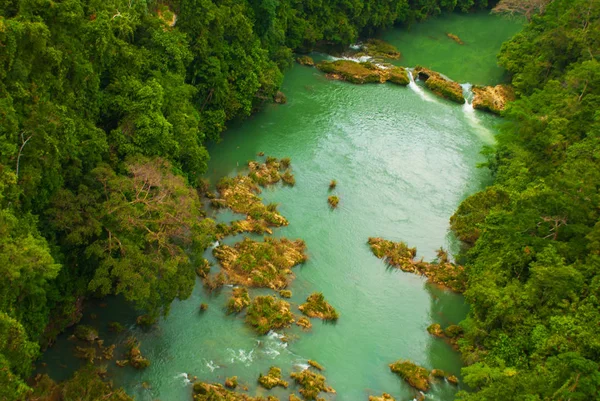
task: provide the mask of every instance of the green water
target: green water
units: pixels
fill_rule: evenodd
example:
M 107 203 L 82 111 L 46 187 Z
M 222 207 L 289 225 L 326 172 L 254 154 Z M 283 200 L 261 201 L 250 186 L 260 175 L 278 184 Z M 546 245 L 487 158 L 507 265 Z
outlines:
M 440 72 L 458 82 L 469 82 L 475 85 L 494 85 L 506 80 L 504 70 L 497 65 L 497 54 L 503 42 L 517 33 L 523 26 L 523 20 L 503 18 L 484 12 L 470 14 L 449 14 L 430 19 L 422 23 L 411 25 L 409 29 L 403 30 L 397 29 L 384 32 L 381 38 L 396 46 L 401 52 L 402 57 L 397 64 L 409 67 L 414 67 L 419 64 Z M 465 43 L 461 45 L 448 38 L 447 33 L 456 34 Z
M 285 376 L 314 359 L 326 367 L 327 381 L 338 393 L 324 398 L 342 401 L 366 400 L 369 395 L 388 392 L 399 400 L 410 400 L 416 393 L 390 371 L 387 364 L 404 357 L 430 369 L 439 368 L 459 376 L 461 365 L 459 356 L 446 343 L 427 334 L 426 329 L 434 321 L 444 326 L 461 321 L 469 310 L 462 297 L 426 283 L 421 277 L 387 268 L 383 262 L 372 255 L 366 243 L 369 236 L 379 236 L 417 246 L 419 255 L 430 261 L 440 246 L 456 250 L 456 242 L 448 232 L 448 220 L 460 201 L 489 182 L 488 171 L 474 168 L 483 159 L 479 153 L 483 145 L 492 143 L 497 118 L 434 97 L 419 86 L 400 87 L 389 84 L 357 86 L 325 79 L 316 69 L 296 66 L 286 73 L 283 89 L 289 99 L 287 105 L 270 105 L 255 117 L 229 128 L 221 143 L 210 146 L 212 159 L 208 176 L 214 184 L 222 175 L 234 175 L 260 151 L 268 155 L 291 158 L 297 186 L 267 188 L 262 195 L 266 202 L 277 202 L 291 225 L 276 230 L 274 235 L 306 240 L 310 261 L 294 270 L 297 277 L 291 286 L 293 310 L 313 291 L 321 291 L 342 316 L 336 324 L 326 324 L 314 319 L 312 332 L 304 333 L 295 326 L 285 332 L 292 341 L 284 344 L 276 334 L 257 336 L 244 325 L 243 316 L 226 316 L 223 310 L 232 288 L 208 295 L 199 282 L 189 300 L 174 302 L 170 316 L 149 332 L 135 327 L 135 314 L 116 299 L 106 299 L 106 305 L 90 308 L 84 322 L 98 327 L 107 344 L 123 341 L 129 334 L 114 335 L 106 332 L 107 321 L 117 320 L 125 324 L 142 343 L 142 351 L 153 363 L 145 371 L 108 366 L 116 385 L 123 385 L 138 400 L 191 401 L 191 385 L 185 380 L 185 372 L 204 381 L 223 382 L 226 377 L 236 375 L 252 394 L 272 394 L 286 399 L 290 391 L 257 389 L 256 378 L 273 364 L 282 368 Z M 68 332 L 45 354 L 46 371 L 60 380 L 79 364 L 71 355 L 74 344 L 66 340 Z M 431 400 L 451 400 L 458 388 L 446 383 L 437 383 L 426 396 Z M 332 211 L 327 204 L 329 180 L 337 179 L 336 193 L 341 199 L 339 208 Z M 235 218 L 231 212 L 213 212 L 218 220 L 227 221 Z M 197 309 L 201 302 L 209 303 L 209 309 L 201 315 Z M 395 31 L 388 34 L 400 36 L 406 33 Z M 487 63 L 484 69 L 493 70 L 493 64 Z M 239 237 L 224 240 L 233 244 Z M 252 295 L 266 292 L 252 289 Z M 463 16 L 465 23 L 474 19 Z M 208 250 L 205 256 L 214 261 Z

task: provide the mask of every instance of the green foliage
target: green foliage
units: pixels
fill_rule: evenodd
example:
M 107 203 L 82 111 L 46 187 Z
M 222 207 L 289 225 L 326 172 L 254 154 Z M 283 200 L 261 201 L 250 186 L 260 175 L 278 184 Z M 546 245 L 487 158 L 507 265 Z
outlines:
M 508 121 L 498 137 L 498 146 L 489 164 L 496 177 L 494 185 L 464 201 L 451 220 L 451 225 L 461 239 L 473 246 L 465 253 L 468 290 L 464 293 L 471 306 L 470 316 L 460 325 L 465 329 L 464 338 L 459 340 L 465 359 L 471 364 L 463 370 L 464 381 L 474 392 L 458 394 L 460 400 L 532 400 L 555 399 L 587 400 L 599 398 L 600 336 L 600 259 L 599 232 L 600 132 L 597 112 L 600 108 L 600 65 L 596 59 L 600 51 L 600 0 L 555 0 L 549 4 L 544 15 L 534 16 L 525 30 L 503 46 L 499 61 L 511 72 L 518 99 L 510 104 L 505 115 Z

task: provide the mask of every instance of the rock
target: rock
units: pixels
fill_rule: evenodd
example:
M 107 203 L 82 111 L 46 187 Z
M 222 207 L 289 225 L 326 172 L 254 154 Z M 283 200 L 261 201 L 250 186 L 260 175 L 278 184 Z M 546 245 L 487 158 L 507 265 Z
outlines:
M 377 64 L 370 62 L 357 62 L 350 60 L 338 60 L 333 62 L 324 61 L 318 64 L 317 68 L 326 73 L 328 78 L 345 81 L 356 84 L 379 83 L 389 82 L 400 85 L 408 85 L 410 81 L 406 69 L 389 64 Z
M 292 294 L 292 291 L 288 290 L 281 290 L 280 292 L 279 290 L 279 295 L 283 298 L 291 298 Z
M 74 334 L 77 339 L 84 341 L 93 342 L 99 338 L 97 329 L 90 326 L 84 325 L 77 325 L 74 331 Z
M 272 296 L 257 296 L 252 302 L 247 311 L 246 318 L 246 323 L 253 327 L 258 334 L 265 334 L 274 329 L 279 329 L 289 327 L 294 320 L 292 313 L 290 311 L 290 305 L 285 301 L 279 300 Z
M 226 378 L 225 383 L 225 387 L 232 389 L 234 389 L 236 388 L 238 384 L 238 380 L 237 376 L 232 376 L 234 377 Z
M 440 324 L 434 323 L 427 328 L 427 330 L 430 334 L 435 336 L 438 337 L 443 337 L 444 335 L 443 331 L 441 328 Z
M 296 58 L 297 63 L 298 63 L 305 66 L 313 66 L 315 65 L 314 61 L 310 56 L 304 55 Z
M 261 386 L 267 389 L 271 389 L 277 386 L 280 386 L 284 388 L 288 388 L 288 382 L 281 379 L 281 369 L 273 366 L 269 370 L 268 374 L 264 375 L 260 374 L 258 382 Z
M 474 95 L 472 104 L 475 109 L 483 110 L 498 114 L 502 114 L 506 107 L 507 103 L 515 99 L 515 95 L 512 86 L 508 85 L 498 85 L 494 87 L 488 86 L 480 87 L 482 86 L 475 86 L 472 90 Z
M 147 328 L 155 324 L 157 320 L 156 317 L 152 316 L 148 314 L 144 314 L 137 317 L 136 322 L 137 325 L 143 327 Z
M 239 313 L 251 303 L 248 291 L 245 287 L 238 287 L 233 289 L 232 295 L 228 301 L 227 310 L 227 314 L 235 313 Z
M 326 302 L 322 293 L 312 293 L 307 299 L 306 303 L 299 306 L 299 310 L 304 314 L 309 317 L 318 318 L 329 321 L 334 321 L 338 319 L 339 315 L 337 311 L 330 304 Z
M 447 33 L 447 37 L 451 39 L 457 43 L 461 45 L 465 44 L 464 43 L 457 35 L 451 33 Z
M 431 375 L 436 378 L 444 378 L 446 377 L 446 373 L 443 370 L 439 369 L 434 369 L 431 371 Z
M 444 77 L 440 74 L 436 72 L 420 66 L 417 66 L 414 70 L 415 75 L 425 82 L 425 86 L 437 95 L 460 104 L 464 104 L 465 100 L 462 87 L 456 82 L 450 80 Z
M 337 208 L 338 205 L 340 200 L 338 196 L 334 195 L 332 195 L 327 198 L 328 202 L 332 209 L 333 208 Z
M 307 317 L 301 316 L 296 322 L 296 324 L 306 330 L 308 330 L 312 327 L 312 323 L 310 321 Z
M 316 400 L 320 392 L 336 393 L 334 389 L 326 385 L 324 376 L 306 369 L 300 372 L 295 372 L 291 374 L 291 376 L 301 388 L 299 391 L 306 400 Z
M 389 365 L 392 372 L 395 373 L 407 382 L 411 386 L 420 391 L 426 391 L 430 388 L 429 373 L 425 368 L 419 366 L 408 360 L 400 360 Z
M 317 362 L 313 360 L 308 360 L 307 363 L 314 368 L 320 371 L 323 371 L 324 369 L 324 367 Z
M 373 57 L 381 57 L 391 59 L 400 59 L 401 54 L 396 47 L 382 40 L 378 39 L 368 39 L 362 48 L 362 53 L 368 56 Z
M 374 396 L 369 396 L 369 401 L 396 401 L 391 395 L 387 393 L 383 393 L 382 395 L 378 397 Z
M 451 376 L 447 376 L 446 379 L 449 383 L 456 385 L 457 385 L 459 381 L 457 377 L 453 375 L 449 375 Z
M 208 304 L 204 303 L 201 303 L 199 308 L 201 312 L 203 312 L 207 310 L 208 308 Z
M 273 99 L 275 103 L 279 104 L 283 104 L 287 103 L 287 98 L 283 92 L 279 91 L 274 95 Z

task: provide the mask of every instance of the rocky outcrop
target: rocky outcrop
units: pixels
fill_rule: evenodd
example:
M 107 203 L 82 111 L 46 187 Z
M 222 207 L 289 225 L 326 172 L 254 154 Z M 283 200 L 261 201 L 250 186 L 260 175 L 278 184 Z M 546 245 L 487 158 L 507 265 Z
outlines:
M 390 82 L 399 85 L 409 85 L 409 80 L 407 71 L 401 67 L 394 66 L 390 64 L 377 64 L 370 62 L 359 62 L 351 60 L 338 60 L 333 62 L 325 61 L 318 64 L 317 68 L 324 72 L 329 79 L 333 79 L 345 81 L 356 84 L 377 83 L 381 83 Z
M 465 99 L 463 94 L 463 90 L 459 83 L 450 80 L 438 73 L 429 69 L 419 66 L 414 69 L 414 75 L 419 77 L 418 78 L 425 82 L 425 86 L 435 94 L 439 96 L 460 104 L 465 104 Z
M 493 87 L 489 86 L 476 86 L 472 89 L 474 96 L 472 104 L 475 109 L 484 110 L 497 114 L 501 114 L 505 109 L 507 103 L 515 99 L 515 95 L 512 86 L 508 85 L 498 85 Z

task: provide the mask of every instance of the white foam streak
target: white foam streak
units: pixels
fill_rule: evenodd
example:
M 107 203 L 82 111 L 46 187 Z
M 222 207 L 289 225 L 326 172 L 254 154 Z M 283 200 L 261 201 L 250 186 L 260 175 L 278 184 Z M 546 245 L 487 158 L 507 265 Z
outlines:
M 409 83 L 409 88 L 419 95 L 422 99 L 431 102 L 436 101 L 432 99 L 415 81 L 414 77 L 412 73 L 412 70 L 408 69 L 407 70 L 410 82 Z

